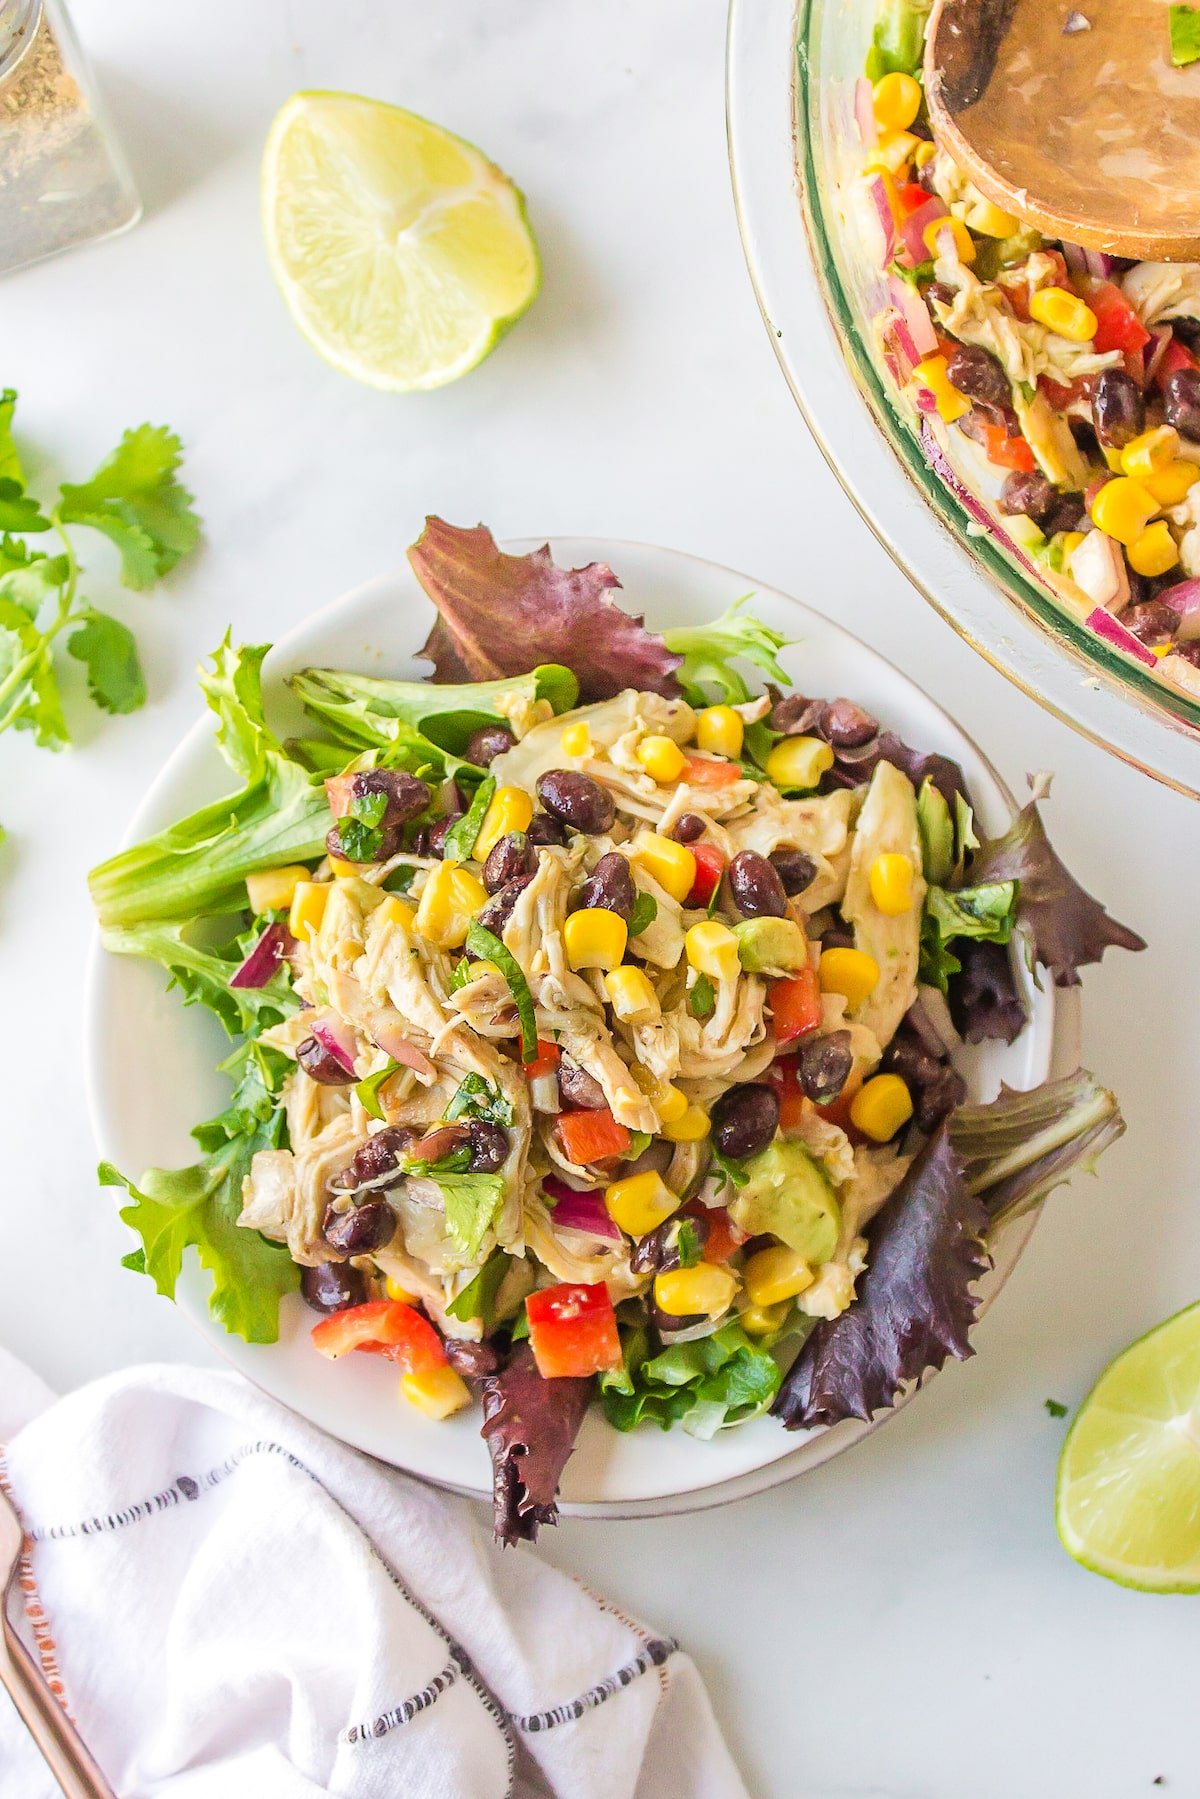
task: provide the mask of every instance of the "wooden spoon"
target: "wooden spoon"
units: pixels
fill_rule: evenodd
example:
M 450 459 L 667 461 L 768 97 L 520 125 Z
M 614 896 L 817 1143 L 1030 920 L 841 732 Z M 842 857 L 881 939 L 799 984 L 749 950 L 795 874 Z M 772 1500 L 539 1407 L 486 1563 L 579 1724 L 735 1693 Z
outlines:
M 1169 0 L 935 0 L 926 36 L 925 92 L 934 133 L 987 199 L 1052 237 L 1138 260 L 1200 260 L 1200 62 L 1178 69 L 1171 65 L 1168 23 Z

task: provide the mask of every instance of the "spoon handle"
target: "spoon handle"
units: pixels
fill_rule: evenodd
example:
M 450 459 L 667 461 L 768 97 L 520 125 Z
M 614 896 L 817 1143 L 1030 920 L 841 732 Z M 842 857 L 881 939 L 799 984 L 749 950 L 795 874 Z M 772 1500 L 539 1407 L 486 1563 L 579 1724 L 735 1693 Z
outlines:
M 114 1794 L 73 1724 L 38 1671 L 35 1664 L 5 1618 L 0 1636 L 0 1679 L 67 1799 L 116 1799 Z

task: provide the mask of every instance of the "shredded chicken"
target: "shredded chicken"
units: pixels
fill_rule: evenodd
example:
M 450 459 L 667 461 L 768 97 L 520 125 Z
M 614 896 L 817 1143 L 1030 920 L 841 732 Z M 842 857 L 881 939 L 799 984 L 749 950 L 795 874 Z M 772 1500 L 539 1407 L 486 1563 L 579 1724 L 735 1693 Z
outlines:
M 954 289 L 954 299 L 948 303 L 936 297 L 930 301 L 935 315 L 948 334 L 962 342 L 984 348 L 999 360 L 1012 383 L 1034 386 L 1039 375 L 1045 375 L 1064 386 L 1081 377 L 1121 363 L 1120 351 L 1097 352 L 1089 341 L 1079 345 L 1059 336 L 1035 320 L 1018 320 L 1000 286 L 982 281 L 955 255 L 942 255 L 935 260 L 935 277 L 938 285 Z

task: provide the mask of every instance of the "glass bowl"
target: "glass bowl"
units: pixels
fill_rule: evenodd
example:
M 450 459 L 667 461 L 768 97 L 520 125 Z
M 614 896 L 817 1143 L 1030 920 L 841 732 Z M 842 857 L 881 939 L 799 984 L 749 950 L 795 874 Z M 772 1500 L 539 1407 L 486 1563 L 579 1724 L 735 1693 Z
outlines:
M 915 419 L 885 366 L 872 324 L 882 305 L 880 274 L 850 216 L 850 188 L 864 158 L 854 120 L 854 84 L 861 76 L 878 0 L 731 0 L 727 50 L 727 111 L 731 172 L 742 240 L 759 303 L 783 370 L 821 450 L 864 519 L 929 602 L 987 660 L 1046 708 L 1108 750 L 1181 791 L 1200 798 L 1200 699 L 1173 686 L 1096 635 L 1046 581 L 993 509 L 976 470 L 956 457 L 956 492 L 928 462 Z

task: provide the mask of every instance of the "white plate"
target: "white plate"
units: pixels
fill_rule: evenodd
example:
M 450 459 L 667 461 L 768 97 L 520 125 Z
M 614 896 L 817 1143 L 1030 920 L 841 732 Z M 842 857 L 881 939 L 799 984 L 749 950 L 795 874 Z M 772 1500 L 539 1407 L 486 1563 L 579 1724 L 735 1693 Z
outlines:
M 811 694 L 850 694 L 916 746 L 948 755 L 962 763 L 983 827 L 991 835 L 1006 828 L 1013 799 L 970 739 L 904 675 L 839 627 L 795 601 L 738 574 L 677 552 L 608 540 L 557 538 L 551 546 L 560 564 L 609 561 L 623 582 L 625 605 L 658 627 L 709 620 L 750 590 L 756 613 L 796 641 L 783 657 L 799 688 Z M 135 1179 L 149 1165 L 180 1166 L 195 1159 L 189 1128 L 226 1104 L 226 1085 L 214 1067 L 229 1047 L 212 1015 L 165 992 L 161 969 L 103 953 L 96 944 L 90 971 L 85 1024 L 90 1106 L 102 1154 Z M 279 1343 L 255 1347 L 227 1335 L 206 1314 L 207 1279 L 188 1255 L 178 1299 L 199 1330 L 246 1376 L 325 1430 L 387 1462 L 446 1486 L 485 1496 L 490 1492 L 490 1465 L 473 1410 L 445 1423 L 430 1422 L 400 1400 L 391 1365 L 363 1356 L 330 1363 L 312 1352 L 307 1336 L 314 1316 L 296 1295 L 284 1302 Z M 610 1514 L 671 1511 L 715 1503 L 814 1466 L 864 1434 L 869 1427 L 850 1423 L 829 1431 L 791 1435 L 766 1418 L 700 1444 L 679 1431 L 616 1433 L 595 1413 L 588 1418 L 563 1482 L 564 1509 Z M 283 640 L 266 662 L 267 711 L 286 732 L 298 729 L 302 720 L 282 681 L 288 673 L 313 664 L 410 677 L 428 672 L 412 656 L 427 633 L 433 610 L 406 567 L 343 597 Z M 139 840 L 236 785 L 216 752 L 207 715 L 188 733 L 153 785 L 130 826 L 129 841 Z M 1055 1041 L 1075 1015 L 1072 1007 L 1057 1029 L 1054 989 L 1035 990 L 1022 967 L 1020 974 L 1031 1021 L 1013 1046 L 989 1045 L 971 1053 L 963 1069 L 977 1097 L 992 1097 L 1001 1081 L 1025 1089 L 1045 1079 L 1055 1058 Z M 984 1296 L 990 1298 L 1016 1261 L 1031 1228 L 1027 1221 L 1004 1236 Z

